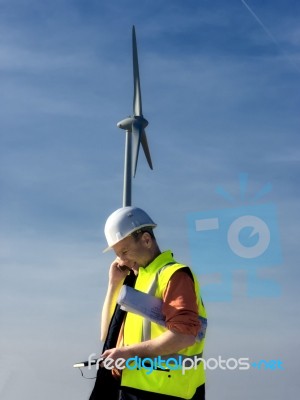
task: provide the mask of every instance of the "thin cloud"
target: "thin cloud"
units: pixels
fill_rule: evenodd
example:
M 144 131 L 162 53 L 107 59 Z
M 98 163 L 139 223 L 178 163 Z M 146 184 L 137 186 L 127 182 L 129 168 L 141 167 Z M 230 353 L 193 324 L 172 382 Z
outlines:
M 272 42 L 276 45 L 278 49 L 293 66 L 299 71 L 300 71 L 300 69 L 299 65 L 295 63 L 294 59 L 292 59 L 290 55 L 285 52 L 279 42 L 267 27 L 263 22 L 258 16 L 246 2 L 245 0 L 241 0 L 241 2 L 253 17 L 260 26 Z
M 271 40 L 279 47 L 280 47 L 279 43 L 272 33 L 270 31 L 258 16 L 246 2 L 245 0 L 241 0 L 241 2 L 246 8 L 254 18 L 264 31 Z

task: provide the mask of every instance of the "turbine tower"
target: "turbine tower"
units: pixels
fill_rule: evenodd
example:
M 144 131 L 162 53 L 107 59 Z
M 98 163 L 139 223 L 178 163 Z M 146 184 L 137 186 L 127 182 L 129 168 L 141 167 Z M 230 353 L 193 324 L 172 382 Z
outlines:
M 135 28 L 133 25 L 132 30 L 132 45 L 133 67 L 133 80 L 134 84 L 133 105 L 133 115 L 128 117 L 117 123 L 118 127 L 126 131 L 125 148 L 124 175 L 123 200 L 123 206 L 130 206 L 132 201 L 131 197 L 132 191 L 132 179 L 136 174 L 140 145 L 141 144 L 148 163 L 150 168 L 153 169 L 153 167 L 147 140 L 145 129 L 148 125 L 148 121 L 144 117 L 142 111 L 142 104 L 139 71 L 137 46 Z

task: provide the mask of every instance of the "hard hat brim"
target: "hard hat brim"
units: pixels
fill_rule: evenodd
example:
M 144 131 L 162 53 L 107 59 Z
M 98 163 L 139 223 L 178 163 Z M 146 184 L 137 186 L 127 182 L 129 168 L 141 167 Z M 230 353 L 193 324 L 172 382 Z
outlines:
M 105 253 L 109 251 L 110 250 L 112 250 L 112 248 L 113 247 L 109 246 L 103 250 L 102 253 Z

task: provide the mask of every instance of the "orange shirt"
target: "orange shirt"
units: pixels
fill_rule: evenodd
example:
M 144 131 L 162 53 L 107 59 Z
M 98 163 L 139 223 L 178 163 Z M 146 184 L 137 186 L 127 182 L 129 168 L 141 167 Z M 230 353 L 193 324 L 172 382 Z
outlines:
M 163 306 L 162 311 L 165 316 L 166 325 L 168 329 L 179 333 L 197 335 L 200 329 L 200 322 L 198 318 L 198 312 L 197 299 L 195 291 L 194 284 L 191 274 L 188 272 L 187 267 L 176 271 L 172 276 L 165 291 L 163 298 Z

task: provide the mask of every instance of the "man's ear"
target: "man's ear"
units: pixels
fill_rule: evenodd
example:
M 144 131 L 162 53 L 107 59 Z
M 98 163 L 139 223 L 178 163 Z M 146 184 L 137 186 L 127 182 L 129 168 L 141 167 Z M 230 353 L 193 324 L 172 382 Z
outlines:
M 144 243 L 147 248 L 150 248 L 152 244 L 152 240 L 153 240 L 151 236 L 148 232 L 144 232 L 142 236 L 143 243 Z

